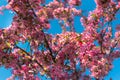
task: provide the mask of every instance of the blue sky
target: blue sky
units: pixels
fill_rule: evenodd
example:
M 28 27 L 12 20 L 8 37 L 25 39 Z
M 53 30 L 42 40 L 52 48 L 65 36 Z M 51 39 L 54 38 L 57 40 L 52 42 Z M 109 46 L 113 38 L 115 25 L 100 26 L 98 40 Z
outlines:
M 113 62 L 114 65 L 113 68 L 105 78 L 105 80 L 109 80 L 110 78 L 110 77 L 114 80 L 120 80 L 120 57 L 119 59 L 115 59 Z M 4 28 L 10 25 L 12 21 L 12 18 L 14 14 L 10 11 L 9 10 L 5 10 L 4 13 L 4 15 L 0 15 L 0 28 Z M 95 4 L 93 0 L 82 0 L 82 6 L 78 8 L 82 8 L 86 15 L 87 15 L 88 12 L 94 9 L 95 9 Z M 60 25 L 59 25 L 57 20 L 51 20 L 50 23 L 51 23 L 51 27 L 49 31 L 48 29 L 48 33 L 53 34 L 61 33 L 61 30 Z M 4 67 L 0 67 L 0 80 L 6 80 L 6 78 L 8 78 L 11 74 L 11 69 L 5 69 Z M 77 32 L 79 33 L 83 31 L 83 28 L 80 22 L 80 17 L 75 17 L 74 21 L 76 22 L 74 24 L 76 31 Z M 5 5 L 7 4 L 6 0 L 0 0 L 0 7 L 1 5 Z M 114 21 L 114 23 L 112 25 L 114 26 L 120 22 L 120 16 L 117 17 L 119 17 L 118 20 L 119 21 Z M 53 0 L 46 0 L 47 3 Z M 42 79 L 45 80 L 45 78 Z M 24 45 L 25 47 L 25 44 Z

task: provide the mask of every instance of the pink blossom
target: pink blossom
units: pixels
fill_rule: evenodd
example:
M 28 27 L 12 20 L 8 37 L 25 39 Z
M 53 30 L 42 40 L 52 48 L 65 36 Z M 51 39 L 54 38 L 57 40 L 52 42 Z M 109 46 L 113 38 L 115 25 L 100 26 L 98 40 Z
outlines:
M 70 0 L 69 3 L 70 5 L 79 6 L 81 3 L 81 1 L 79 0 Z

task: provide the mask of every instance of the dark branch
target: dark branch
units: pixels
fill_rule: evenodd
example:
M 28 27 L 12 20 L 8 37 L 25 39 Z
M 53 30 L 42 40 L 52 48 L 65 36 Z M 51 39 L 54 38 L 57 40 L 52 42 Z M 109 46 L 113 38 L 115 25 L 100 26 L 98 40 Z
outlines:
M 52 58 L 53 62 L 57 62 L 55 60 L 55 56 L 54 58 L 52 50 L 50 47 L 48 41 L 44 32 L 43 31 L 44 30 L 40 30 L 43 32 L 44 38 L 44 40 L 46 44 L 49 51 Z M 32 10 L 35 17 L 38 18 L 38 16 L 36 15 L 34 10 L 31 6 L 29 2 L 29 0 L 27 0 L 28 2 L 28 4 L 31 9 Z
M 18 48 L 22 51 L 24 52 L 29 56 L 30 56 L 31 59 L 32 59 L 33 56 L 31 55 L 23 49 L 16 45 L 16 48 Z M 30 60 L 36 62 L 39 66 L 40 67 L 45 71 L 47 70 L 44 70 L 43 66 L 35 59 L 33 59 L 35 60 Z

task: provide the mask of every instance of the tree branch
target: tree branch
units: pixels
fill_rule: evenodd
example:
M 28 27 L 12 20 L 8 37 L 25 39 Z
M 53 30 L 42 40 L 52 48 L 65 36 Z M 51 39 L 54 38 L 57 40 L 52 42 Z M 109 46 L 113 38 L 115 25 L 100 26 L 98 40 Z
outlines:
M 47 45 L 47 47 L 49 51 L 51 56 L 54 63 L 57 62 L 55 60 L 55 56 L 54 58 L 52 50 L 50 47 L 48 41 L 44 32 L 43 31 L 44 30 L 40 30 L 43 32 L 44 38 L 44 40 Z M 27 0 L 28 2 L 28 4 L 33 12 L 34 15 L 37 19 L 38 17 L 35 13 L 33 8 L 31 6 L 29 2 L 29 0 Z
M 32 59 L 33 56 L 31 55 L 23 49 L 16 45 L 16 47 L 20 49 L 20 50 L 24 52 L 29 56 L 30 56 L 30 59 Z M 44 70 L 43 66 L 35 59 L 33 60 L 30 60 L 36 62 L 39 66 L 40 67 L 45 71 L 47 70 Z

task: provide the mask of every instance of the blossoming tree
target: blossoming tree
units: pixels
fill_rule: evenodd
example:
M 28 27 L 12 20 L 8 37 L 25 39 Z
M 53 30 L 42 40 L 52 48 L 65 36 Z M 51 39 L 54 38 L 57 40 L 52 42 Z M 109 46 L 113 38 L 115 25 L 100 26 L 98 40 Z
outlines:
M 15 14 L 11 26 L 5 29 L 1 29 L 0 32 L 0 66 L 4 65 L 6 69 L 7 68 L 11 68 L 12 70 L 12 76 L 6 80 L 13 80 L 17 77 L 21 80 L 38 80 L 41 78 L 37 75 L 39 74 L 44 75 L 51 78 L 51 80 L 92 80 L 93 77 L 97 80 L 102 80 L 108 73 L 112 68 L 112 61 L 116 58 L 120 57 L 120 28 L 119 24 L 116 28 L 116 31 L 113 35 L 113 31 L 114 27 L 111 26 L 112 21 L 116 19 L 116 14 L 120 14 L 118 12 L 120 8 L 120 0 L 94 0 L 96 4 L 96 8 L 92 11 L 90 12 L 88 16 L 85 16 L 81 9 L 77 9 L 76 6 L 80 6 L 82 4 L 80 0 L 54 0 L 51 2 L 47 4 L 45 4 L 45 0 L 8 0 L 8 5 L 0 7 L 0 11 L 2 14 L 2 10 L 7 9 L 9 9 L 16 13 Z M 52 19 L 58 19 L 59 23 L 60 24 L 62 29 L 62 33 L 61 34 L 57 34 L 53 36 L 50 34 L 45 33 L 45 30 L 48 30 L 50 27 L 49 19 L 50 21 Z M 84 28 L 84 32 L 80 33 L 75 32 L 74 21 L 74 17 L 76 16 L 80 16 L 81 18 L 81 22 Z M 19 42 L 27 42 L 31 45 L 27 45 L 31 48 L 29 52 L 19 46 L 18 45 Z M 90 71 L 90 75 L 86 75 L 85 72 L 88 68 Z M 65 29 L 69 27 L 69 30 Z

